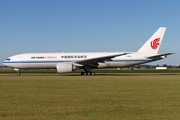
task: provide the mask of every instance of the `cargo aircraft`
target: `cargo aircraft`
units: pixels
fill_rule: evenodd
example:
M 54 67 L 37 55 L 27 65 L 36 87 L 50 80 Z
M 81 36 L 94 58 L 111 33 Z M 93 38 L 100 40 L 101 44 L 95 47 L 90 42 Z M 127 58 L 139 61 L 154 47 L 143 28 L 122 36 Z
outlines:
M 85 72 L 82 72 L 81 75 L 95 75 L 95 73 L 91 72 L 91 69 L 106 68 L 120 68 L 132 66 L 140 64 L 142 64 L 166 58 L 167 56 L 168 55 L 175 54 L 173 53 L 158 54 L 158 51 L 162 41 L 166 28 L 167 27 L 160 27 L 150 38 L 137 52 L 96 52 L 90 53 L 92 52 L 86 53 L 85 52 L 79 53 L 28 53 L 15 55 L 10 57 L 3 62 L 3 64 L 9 67 L 14 68 L 15 71 L 17 71 L 17 75 L 20 75 L 20 69 L 56 69 L 57 73 L 70 73 L 75 70 L 80 69 L 84 69 Z

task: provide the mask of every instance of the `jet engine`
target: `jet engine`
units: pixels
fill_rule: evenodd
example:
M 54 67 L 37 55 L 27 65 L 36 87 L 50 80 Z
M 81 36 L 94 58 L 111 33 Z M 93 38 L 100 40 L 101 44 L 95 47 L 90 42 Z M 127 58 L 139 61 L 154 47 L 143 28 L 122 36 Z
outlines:
M 71 63 L 57 63 L 56 65 L 56 69 L 57 73 L 70 73 L 75 70 L 76 70 L 76 66 L 75 66 Z

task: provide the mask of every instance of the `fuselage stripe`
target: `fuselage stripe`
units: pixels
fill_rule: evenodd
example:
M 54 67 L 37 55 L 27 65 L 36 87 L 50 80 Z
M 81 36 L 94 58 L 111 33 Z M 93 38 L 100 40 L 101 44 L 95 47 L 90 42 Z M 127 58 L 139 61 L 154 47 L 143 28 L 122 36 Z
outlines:
M 2 63 L 52 63 L 65 62 L 78 62 L 76 61 L 67 61 L 69 60 L 65 61 L 25 61 L 21 60 L 23 61 L 5 61 Z M 144 59 L 142 60 L 111 60 L 113 61 L 109 60 L 105 60 L 104 62 L 134 62 L 138 61 L 136 62 L 141 61 L 153 61 L 151 60 Z

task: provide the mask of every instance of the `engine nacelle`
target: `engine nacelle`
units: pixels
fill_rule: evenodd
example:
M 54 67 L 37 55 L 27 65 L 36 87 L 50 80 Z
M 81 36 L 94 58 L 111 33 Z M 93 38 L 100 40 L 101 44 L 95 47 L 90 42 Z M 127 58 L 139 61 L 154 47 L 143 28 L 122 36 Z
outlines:
M 71 63 L 57 63 L 56 68 L 57 73 L 70 73 L 75 70 L 76 70 L 76 66 L 72 66 L 74 65 Z

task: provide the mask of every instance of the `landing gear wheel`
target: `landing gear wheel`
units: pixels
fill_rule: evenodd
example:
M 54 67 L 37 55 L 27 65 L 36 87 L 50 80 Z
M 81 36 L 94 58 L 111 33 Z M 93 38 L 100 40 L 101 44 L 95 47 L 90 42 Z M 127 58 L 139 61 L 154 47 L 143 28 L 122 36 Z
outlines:
M 88 76 L 92 74 L 90 73 L 86 73 L 87 76 L 88 74 Z
M 20 73 L 18 71 L 17 75 L 20 76 Z
M 95 73 L 93 72 L 90 73 L 91 75 L 95 75 Z
M 85 72 L 81 72 L 81 75 L 86 75 L 86 73 Z
M 91 75 L 95 75 L 95 73 L 94 72 L 90 72 L 86 73 L 87 72 L 81 72 L 81 75 L 89 75 L 87 76 Z

